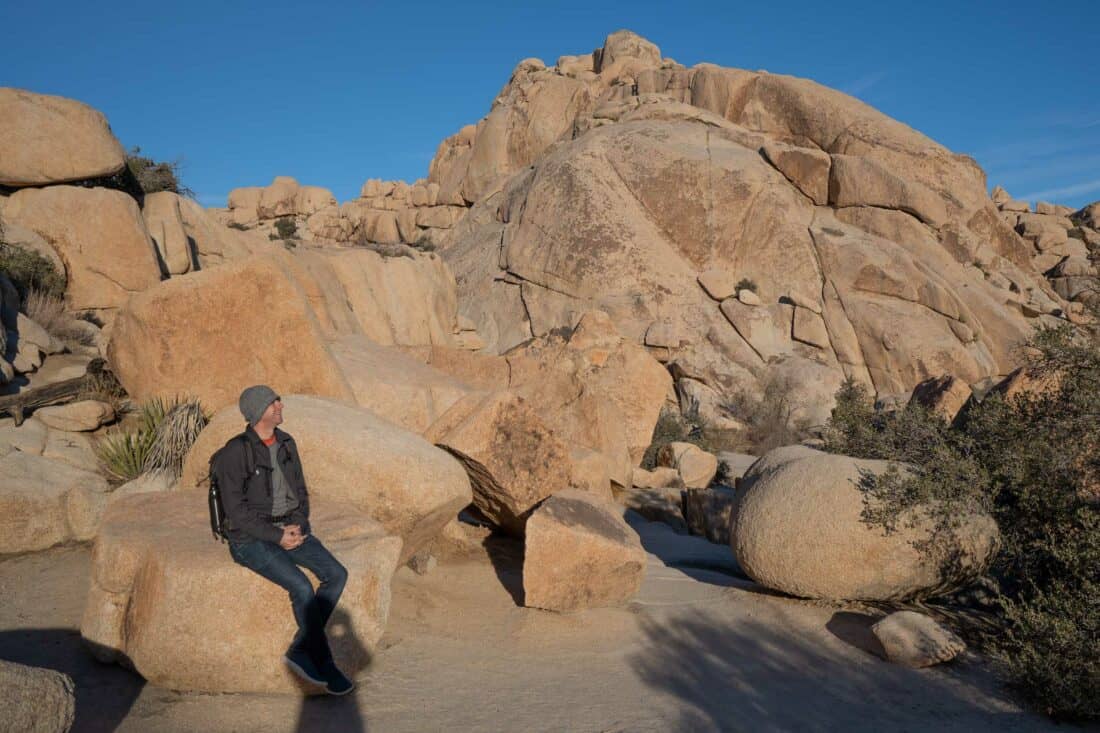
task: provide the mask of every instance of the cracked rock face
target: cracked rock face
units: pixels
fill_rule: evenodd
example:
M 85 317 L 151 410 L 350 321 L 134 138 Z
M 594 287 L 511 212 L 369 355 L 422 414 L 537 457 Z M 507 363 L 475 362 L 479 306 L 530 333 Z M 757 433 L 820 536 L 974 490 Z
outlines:
M 839 382 L 848 376 L 880 393 L 904 392 L 928 377 L 950 372 L 968 383 L 1012 370 L 1011 350 L 1039 320 L 1058 312 L 1061 301 L 1031 264 L 1029 245 L 999 216 L 976 164 L 848 96 L 806 80 L 704 65 L 690 69 L 652 57 L 650 46 L 614 38 L 614 63 L 598 72 L 527 64 L 518 68 L 457 163 L 458 148 L 445 142 L 433 164 L 433 177 L 478 198 L 442 255 L 457 275 L 460 312 L 474 320 L 489 350 L 501 353 L 529 338 L 572 325 L 583 311 L 604 309 L 620 332 L 678 367 L 678 373 L 729 397 L 780 375 L 795 385 L 793 399 L 812 422 L 825 420 Z M 569 96 L 550 118 L 571 117 L 573 125 L 538 126 L 537 102 Z M 718 302 L 704 283 L 723 282 L 738 295 Z M 656 326 L 678 338 L 657 344 L 651 334 Z M 494 150 L 495 179 L 481 165 Z

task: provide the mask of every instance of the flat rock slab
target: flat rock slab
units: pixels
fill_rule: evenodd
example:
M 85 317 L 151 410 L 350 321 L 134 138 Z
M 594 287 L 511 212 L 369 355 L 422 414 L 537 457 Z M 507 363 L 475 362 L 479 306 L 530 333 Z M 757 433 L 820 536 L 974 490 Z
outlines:
M 36 412 L 36 416 L 49 427 L 59 430 L 71 432 L 85 432 L 94 430 L 115 419 L 115 411 L 111 405 L 97 400 L 82 400 L 68 404 L 41 408 Z
M 286 591 L 232 561 L 227 545 L 213 540 L 206 517 L 206 491 L 187 490 L 160 495 L 138 494 L 111 505 L 93 551 L 92 579 L 81 627 L 82 636 L 99 659 L 129 665 L 152 684 L 170 689 L 215 692 L 286 692 L 314 694 L 321 690 L 302 683 L 288 671 L 281 658 L 297 630 Z M 348 503 L 313 501 L 310 521 L 321 540 L 348 570 L 349 579 L 340 603 L 329 623 L 328 634 L 337 664 L 352 676 L 367 665 L 384 630 L 389 612 L 391 579 L 401 552 L 401 538 L 388 535 L 382 526 Z
M 625 602 L 636 594 L 641 585 L 646 565 L 646 556 L 637 535 L 624 520 L 615 506 L 580 490 L 567 490 L 552 496 L 537 509 L 528 520 L 523 575 L 526 606 L 568 612 Z
M 74 466 L 68 463 L 14 449 L 0 459 L 0 476 L 4 477 L 0 489 L 0 554 L 41 550 L 67 541 L 92 539 L 102 510 L 109 499 L 109 486 L 101 475 Z

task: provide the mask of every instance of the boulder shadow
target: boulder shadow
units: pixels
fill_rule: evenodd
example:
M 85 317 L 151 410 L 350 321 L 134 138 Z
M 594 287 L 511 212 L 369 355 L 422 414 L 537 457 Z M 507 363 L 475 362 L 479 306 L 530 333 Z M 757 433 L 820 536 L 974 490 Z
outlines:
M 870 628 L 883 617 L 859 613 L 842 611 L 834 614 L 826 624 L 826 628 L 832 635 L 850 645 L 876 657 L 881 659 L 885 659 L 885 651 L 881 643 Z
M 140 675 L 119 665 L 102 663 L 94 659 L 86 647 L 78 630 L 69 628 L 11 630 L 0 632 L 0 658 L 16 663 L 55 670 L 66 674 L 73 679 L 75 690 L 75 718 L 71 733 L 109 733 L 116 730 L 128 714 L 147 682 Z
M 485 539 L 482 544 L 487 554 L 499 581 L 508 592 L 516 606 L 525 607 L 525 595 L 523 583 L 524 540 L 494 533 Z

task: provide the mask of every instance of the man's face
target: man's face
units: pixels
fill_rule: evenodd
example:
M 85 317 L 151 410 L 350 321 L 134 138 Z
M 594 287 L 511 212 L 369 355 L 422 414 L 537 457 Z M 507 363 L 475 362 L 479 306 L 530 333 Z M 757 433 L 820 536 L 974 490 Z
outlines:
M 283 405 L 280 398 L 276 398 L 266 409 L 262 416 L 260 421 L 268 424 L 272 426 L 276 426 L 282 424 L 283 420 Z

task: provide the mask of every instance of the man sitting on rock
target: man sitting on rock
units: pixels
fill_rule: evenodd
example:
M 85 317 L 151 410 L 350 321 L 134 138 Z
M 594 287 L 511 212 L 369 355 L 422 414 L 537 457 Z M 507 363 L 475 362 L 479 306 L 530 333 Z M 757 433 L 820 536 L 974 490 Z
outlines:
M 276 428 L 283 420 L 281 399 L 269 386 L 257 385 L 245 389 L 239 397 L 239 407 L 248 424 L 244 432 L 229 441 L 213 467 L 226 515 L 230 554 L 235 562 L 288 590 L 298 630 L 284 658 L 287 665 L 302 679 L 325 688 L 329 694 L 342 695 L 353 690 L 353 683 L 335 665 L 324 630 L 347 581 L 347 570 L 310 531 L 308 494 L 296 444 L 290 435 Z M 316 594 L 307 576 L 297 566 L 308 568 L 320 581 Z

